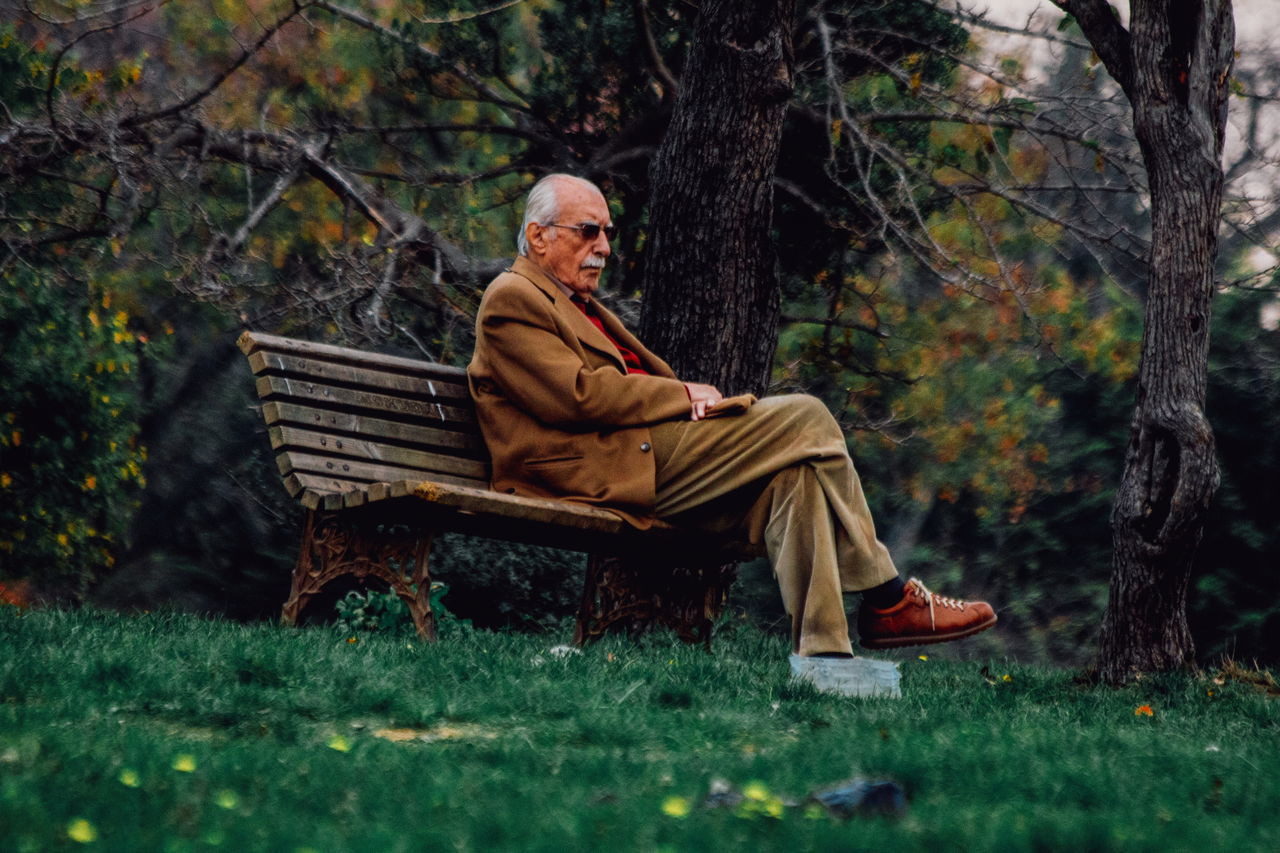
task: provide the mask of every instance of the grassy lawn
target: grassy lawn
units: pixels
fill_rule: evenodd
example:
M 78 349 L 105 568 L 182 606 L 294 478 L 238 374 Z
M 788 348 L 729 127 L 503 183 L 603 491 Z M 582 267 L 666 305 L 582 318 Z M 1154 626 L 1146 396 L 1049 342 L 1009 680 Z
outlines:
M 1280 850 L 1280 700 L 1242 679 L 1205 675 L 1152 678 L 1118 691 L 1076 684 L 1071 672 L 997 662 L 921 660 L 917 649 L 901 653 L 904 698 L 848 701 L 787 682 L 783 642 L 741 627 L 721 632 L 714 656 L 663 637 L 633 642 L 618 637 L 565 657 L 550 652 L 565 637 L 495 634 L 451 626 L 435 646 L 380 635 L 350 639 L 332 629 L 240 625 L 188 616 L 23 611 L 0 606 L 0 850 L 521 851 L 606 850 Z M 909 795 L 903 816 L 837 819 L 802 803 L 809 793 L 857 776 L 897 781 Z M 753 795 L 734 808 L 707 808 L 703 802 L 716 778 Z

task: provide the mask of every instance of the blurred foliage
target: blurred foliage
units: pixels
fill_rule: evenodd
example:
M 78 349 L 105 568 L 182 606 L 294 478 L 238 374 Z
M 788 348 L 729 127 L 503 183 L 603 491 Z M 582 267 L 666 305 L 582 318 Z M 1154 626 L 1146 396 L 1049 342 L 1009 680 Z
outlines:
M 88 283 L 72 290 L 24 267 L 5 269 L 0 287 L 0 360 L 5 374 L 0 396 L 0 579 L 22 578 L 34 583 L 38 595 L 79 600 L 96 574 L 113 566 L 146 480 L 142 470 L 148 454 L 139 440 L 139 364 L 148 339 L 132 332 L 128 313 L 113 306 L 110 292 Z
M 578 552 L 449 534 L 438 538 L 433 544 L 431 560 L 433 576 L 447 581 L 450 590 L 448 604 L 450 611 L 482 628 L 544 631 L 556 628 L 567 618 L 576 614 L 580 599 L 585 569 L 585 556 Z
M 1226 655 L 1242 660 L 1280 661 L 1280 582 L 1276 569 L 1280 546 L 1280 485 L 1275 472 L 1280 471 L 1280 330 L 1260 327 L 1260 311 L 1275 304 L 1274 293 L 1234 291 L 1218 295 L 1215 308 L 1207 411 L 1215 430 L 1219 458 L 1223 471 L 1222 482 L 1211 509 L 1194 574 L 1189 619 L 1202 654 Z

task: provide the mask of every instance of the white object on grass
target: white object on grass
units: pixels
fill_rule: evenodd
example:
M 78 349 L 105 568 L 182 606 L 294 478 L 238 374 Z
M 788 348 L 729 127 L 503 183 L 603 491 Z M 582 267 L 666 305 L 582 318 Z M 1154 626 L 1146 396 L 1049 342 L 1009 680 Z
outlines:
M 851 697 L 868 697 L 881 696 L 891 698 L 901 698 L 900 673 L 896 664 L 890 661 L 869 659 L 860 657 L 842 658 L 808 657 L 792 654 L 789 658 L 792 677 L 813 684 L 819 691 L 832 692 Z

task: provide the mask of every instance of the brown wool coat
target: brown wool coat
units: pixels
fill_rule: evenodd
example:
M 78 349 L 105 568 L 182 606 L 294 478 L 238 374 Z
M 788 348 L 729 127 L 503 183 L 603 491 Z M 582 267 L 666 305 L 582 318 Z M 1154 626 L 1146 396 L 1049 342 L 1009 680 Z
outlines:
M 608 507 L 640 528 L 652 524 L 655 495 L 655 465 L 649 426 L 662 421 L 689 417 L 690 404 L 687 392 L 668 365 L 645 348 L 613 315 L 597 302 L 595 308 L 610 336 L 635 352 L 650 375 L 628 375 L 617 349 L 581 312 L 559 288 L 528 258 L 518 257 L 510 269 L 497 277 L 487 288 L 477 316 L 477 341 L 467 374 L 480 425 L 492 459 L 492 485 L 495 490 L 529 496 L 559 498 Z

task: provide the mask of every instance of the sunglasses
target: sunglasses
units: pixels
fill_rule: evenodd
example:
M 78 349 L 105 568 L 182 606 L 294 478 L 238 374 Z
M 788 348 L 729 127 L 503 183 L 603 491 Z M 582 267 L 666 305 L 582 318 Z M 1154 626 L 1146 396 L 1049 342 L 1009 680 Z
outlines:
M 612 224 L 603 226 L 592 222 L 586 222 L 576 225 L 565 225 L 554 223 L 545 223 L 545 227 L 554 227 L 578 231 L 586 241 L 594 241 L 603 230 L 606 240 L 612 240 L 617 232 L 616 226 Z

